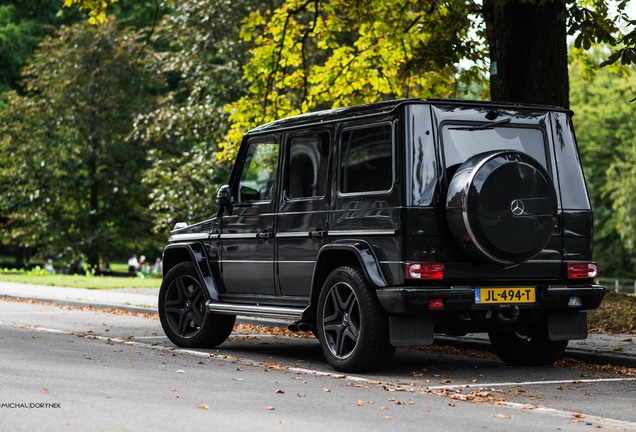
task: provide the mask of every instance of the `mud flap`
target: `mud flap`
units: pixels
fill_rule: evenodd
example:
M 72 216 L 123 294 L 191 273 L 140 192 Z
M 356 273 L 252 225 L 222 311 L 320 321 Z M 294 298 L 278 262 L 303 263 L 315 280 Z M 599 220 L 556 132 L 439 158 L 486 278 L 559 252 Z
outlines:
M 551 341 L 578 340 L 586 339 L 588 335 L 587 313 L 583 312 L 576 312 L 572 313 L 552 313 L 548 315 L 548 336 Z
M 434 343 L 433 328 L 433 320 L 429 317 L 407 315 L 407 316 L 389 316 L 390 340 L 391 345 L 397 347 L 401 346 L 424 345 L 430 345 Z

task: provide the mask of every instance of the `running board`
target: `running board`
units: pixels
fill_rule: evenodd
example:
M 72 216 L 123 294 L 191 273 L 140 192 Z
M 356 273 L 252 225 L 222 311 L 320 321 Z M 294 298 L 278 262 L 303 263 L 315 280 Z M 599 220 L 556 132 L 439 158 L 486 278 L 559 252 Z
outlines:
M 271 306 L 259 305 L 253 305 L 226 303 L 207 301 L 206 306 L 207 310 L 214 313 L 236 315 L 272 318 L 287 319 L 299 321 L 305 308 L 298 308 Z

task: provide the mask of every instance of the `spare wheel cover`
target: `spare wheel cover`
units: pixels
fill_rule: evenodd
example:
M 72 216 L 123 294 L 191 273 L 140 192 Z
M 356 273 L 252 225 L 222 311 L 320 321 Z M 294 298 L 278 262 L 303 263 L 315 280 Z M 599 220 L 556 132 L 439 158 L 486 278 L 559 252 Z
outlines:
M 466 254 L 481 261 L 488 261 L 506 265 L 514 265 L 530 259 L 542 250 L 551 238 L 557 220 L 557 205 L 555 189 L 548 173 L 538 162 L 527 154 L 511 150 L 505 150 L 478 154 L 472 157 L 461 165 L 450 182 L 446 204 L 446 211 L 449 228 L 455 241 Z

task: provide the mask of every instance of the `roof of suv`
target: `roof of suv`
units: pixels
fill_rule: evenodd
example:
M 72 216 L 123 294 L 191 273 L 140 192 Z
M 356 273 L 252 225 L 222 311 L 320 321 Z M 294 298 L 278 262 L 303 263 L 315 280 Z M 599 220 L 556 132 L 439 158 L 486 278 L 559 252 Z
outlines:
M 570 110 L 555 106 L 508 103 L 474 100 L 432 99 L 401 99 L 332 109 L 297 115 L 270 122 L 257 127 L 249 131 L 248 134 L 257 134 L 285 128 L 290 128 L 315 124 L 324 124 L 329 122 L 338 121 L 345 119 L 364 118 L 364 117 L 390 113 L 399 107 L 408 104 L 438 104 L 479 107 L 529 109 L 538 109 L 556 111 L 571 112 Z

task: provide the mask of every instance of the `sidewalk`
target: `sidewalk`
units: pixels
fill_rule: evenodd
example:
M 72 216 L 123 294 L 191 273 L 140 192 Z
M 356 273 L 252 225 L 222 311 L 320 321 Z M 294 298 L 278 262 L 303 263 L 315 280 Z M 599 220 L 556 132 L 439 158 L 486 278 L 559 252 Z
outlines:
M 98 309 L 118 309 L 132 312 L 151 313 L 157 313 L 158 289 L 129 289 L 93 290 L 78 288 L 56 287 L 25 284 L 9 282 L 0 282 L 0 301 L 4 298 L 12 298 L 29 299 L 62 305 L 83 306 L 91 306 Z M 630 367 L 636 367 L 636 336 L 621 334 L 610 335 L 606 334 L 590 334 L 586 340 L 570 341 L 565 354 L 569 357 L 589 362 L 593 356 L 595 363 L 606 361 L 611 364 Z M 472 334 L 462 337 L 439 337 L 439 341 L 446 344 L 452 344 L 471 345 L 482 348 L 489 343 L 486 335 L 478 334 Z M 270 320 L 272 325 L 286 325 L 286 323 Z
M 62 305 L 83 306 L 90 306 L 100 309 L 106 309 L 113 308 L 132 312 L 151 313 L 157 313 L 158 289 L 126 289 L 96 290 L 77 288 L 46 286 L 26 284 L 11 282 L 0 282 L 0 298 L 14 298 L 29 299 Z

